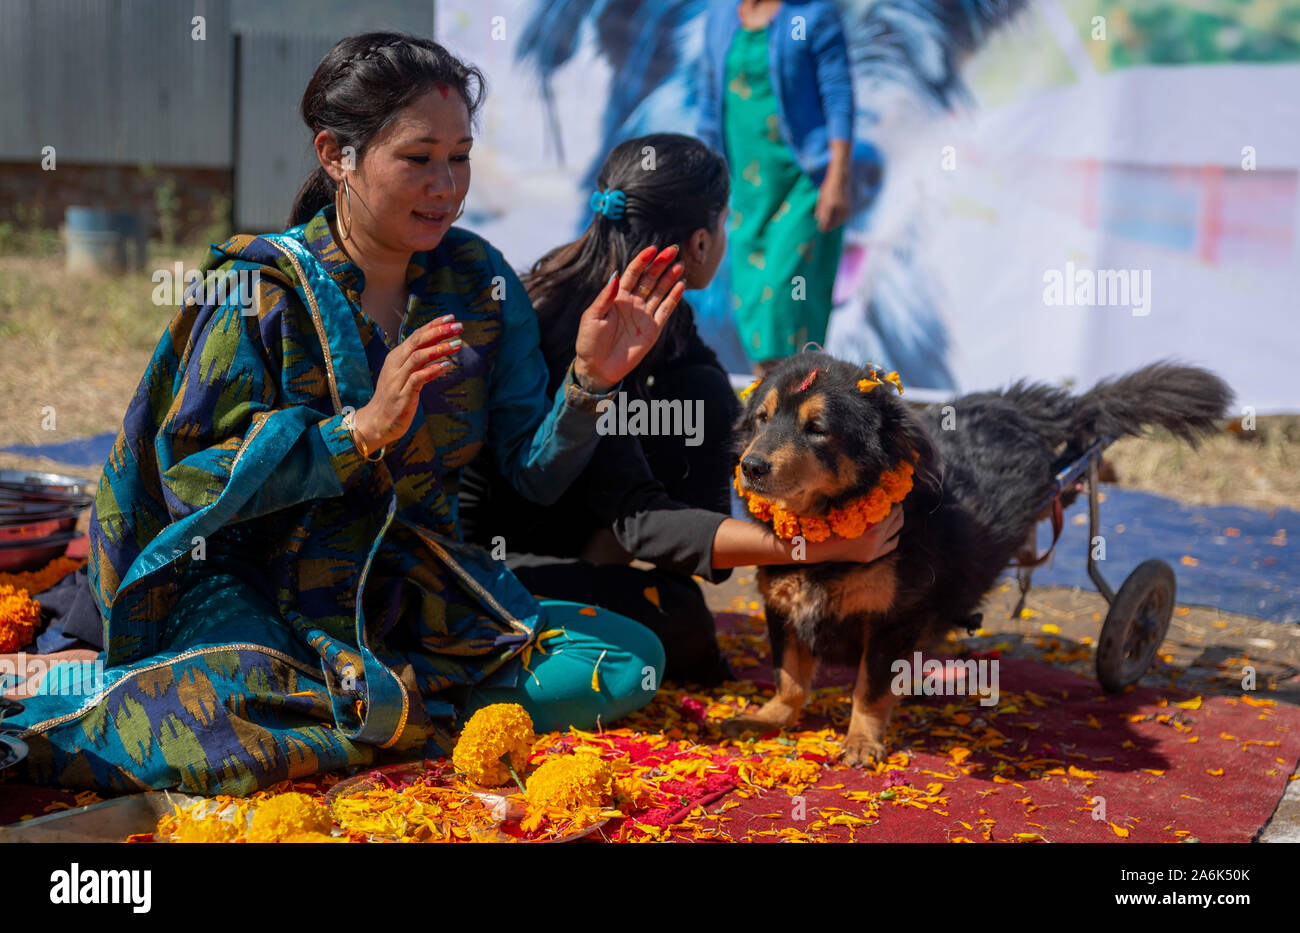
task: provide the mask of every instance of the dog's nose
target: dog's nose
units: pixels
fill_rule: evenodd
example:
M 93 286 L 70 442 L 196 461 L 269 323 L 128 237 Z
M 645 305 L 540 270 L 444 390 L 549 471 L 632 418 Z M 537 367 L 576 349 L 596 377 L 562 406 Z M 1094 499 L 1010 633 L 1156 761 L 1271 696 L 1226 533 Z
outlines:
M 741 462 L 742 471 L 746 478 L 752 481 L 760 479 L 770 473 L 771 469 L 771 465 L 765 460 L 752 454 L 743 458 Z

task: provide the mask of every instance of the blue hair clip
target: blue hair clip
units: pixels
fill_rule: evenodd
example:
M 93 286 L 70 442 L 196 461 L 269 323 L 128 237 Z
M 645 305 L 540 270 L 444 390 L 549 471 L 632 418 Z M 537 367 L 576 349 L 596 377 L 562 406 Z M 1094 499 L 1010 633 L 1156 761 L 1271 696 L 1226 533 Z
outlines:
M 612 220 L 617 220 L 623 216 L 626 203 L 626 195 L 620 190 L 613 187 L 603 192 L 596 190 L 591 196 L 589 203 L 592 210 L 603 215 Z

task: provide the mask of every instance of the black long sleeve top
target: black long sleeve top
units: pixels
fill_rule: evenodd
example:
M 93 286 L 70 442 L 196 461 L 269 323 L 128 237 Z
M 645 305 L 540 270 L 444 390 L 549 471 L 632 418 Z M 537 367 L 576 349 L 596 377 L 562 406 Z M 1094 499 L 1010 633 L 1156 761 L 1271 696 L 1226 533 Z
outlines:
M 734 465 L 731 429 L 741 409 L 724 370 L 690 323 L 679 342 L 681 350 L 624 380 L 622 403 L 677 399 L 703 413 L 699 445 L 688 445 L 684 436 L 613 434 L 603 436 L 586 470 L 554 506 L 541 507 L 520 498 L 499 476 L 489 461 L 481 457 L 465 470 L 460 491 L 460 521 L 465 538 L 490 548 L 503 544 L 507 551 L 575 557 L 595 531 L 607 527 L 630 555 L 665 569 L 694 574 L 715 583 L 728 578 L 730 571 L 713 568 L 713 540 L 718 527 L 729 515 L 729 486 Z

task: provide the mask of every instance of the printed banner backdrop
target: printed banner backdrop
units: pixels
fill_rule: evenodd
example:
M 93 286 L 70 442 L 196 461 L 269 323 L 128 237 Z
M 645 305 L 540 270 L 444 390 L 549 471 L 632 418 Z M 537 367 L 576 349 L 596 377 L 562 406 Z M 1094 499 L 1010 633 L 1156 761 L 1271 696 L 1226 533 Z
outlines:
M 847 232 L 827 344 L 837 356 L 894 367 L 921 397 L 999 387 L 1021 376 L 1082 387 L 1157 359 L 1173 358 L 1210 367 L 1231 382 L 1239 405 L 1261 413 L 1300 411 L 1300 392 L 1293 374 L 1300 343 L 1300 5 L 1218 0 L 1187 4 L 1149 0 L 1058 0 L 936 4 L 914 0 L 839 0 L 855 78 L 857 150 L 872 146 L 884 160 L 880 183 L 855 178 L 855 213 Z M 556 3 L 539 0 L 446 0 L 437 4 L 437 38 L 485 71 L 489 89 L 473 154 L 474 179 L 463 223 L 489 238 L 518 269 L 579 234 L 589 220 L 587 201 L 603 154 L 623 139 L 655 131 L 695 132 L 694 66 L 701 47 L 706 0 L 614 0 Z M 724 275 L 705 293 L 689 293 L 705 337 L 734 373 L 749 371 L 728 315 Z

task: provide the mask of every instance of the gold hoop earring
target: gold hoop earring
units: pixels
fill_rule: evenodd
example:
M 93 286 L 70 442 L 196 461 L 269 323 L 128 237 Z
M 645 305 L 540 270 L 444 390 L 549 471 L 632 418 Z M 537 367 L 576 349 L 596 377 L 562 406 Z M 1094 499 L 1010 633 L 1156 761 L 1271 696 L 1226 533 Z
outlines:
M 336 215 L 338 216 L 340 231 L 342 235 L 343 239 L 349 239 L 350 235 L 352 218 L 352 209 L 350 199 L 350 190 L 346 175 L 345 175 L 341 183 L 347 208 L 348 218 L 346 229 L 343 228 L 341 214 L 336 204 Z

